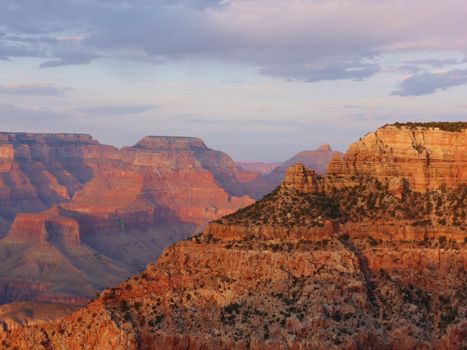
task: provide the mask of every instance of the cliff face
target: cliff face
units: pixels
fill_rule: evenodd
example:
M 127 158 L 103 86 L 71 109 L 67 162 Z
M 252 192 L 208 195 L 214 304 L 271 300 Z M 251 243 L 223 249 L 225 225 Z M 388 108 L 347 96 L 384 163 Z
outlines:
M 17 213 L 26 212 L 37 212 L 46 209 L 55 204 L 69 201 L 74 194 L 102 168 L 111 165 L 113 159 L 117 158 L 118 151 L 115 147 L 100 145 L 88 135 L 69 134 L 0 133 L 0 216 L 11 221 Z
M 142 273 L 115 287 L 107 290 L 84 308 L 69 317 L 44 325 L 18 329 L 0 335 L 0 342 L 5 348 L 70 349 L 261 349 L 461 349 L 467 346 L 467 294 L 465 220 L 467 186 L 463 182 L 452 188 L 418 192 L 403 181 L 401 193 L 393 194 L 389 188 L 400 176 L 382 181 L 363 172 L 350 179 L 331 175 L 322 177 L 302 165 L 295 165 L 288 170 L 282 185 L 261 200 L 209 225 L 203 233 L 173 245 Z
M 437 188 L 443 184 L 450 187 L 465 183 L 467 179 L 467 161 L 466 142 L 467 128 L 456 131 L 449 131 L 434 127 L 412 126 L 385 126 L 365 136 L 351 145 L 342 159 L 335 157 L 329 164 L 327 170 L 328 174 L 332 174 L 349 177 L 363 174 L 372 176 L 382 180 L 391 179 L 397 182 L 403 177 L 409 180 L 410 187 L 417 191 Z
M 233 188 L 240 182 L 241 175 L 230 158 L 223 153 L 209 149 L 200 139 L 180 137 L 145 137 L 134 146 L 121 149 L 100 144 L 89 135 L 63 134 L 0 133 L 0 238 L 0 254 L 2 261 L 0 272 L 0 304 L 14 300 L 30 299 L 76 303 L 82 303 L 100 290 L 140 271 L 168 245 L 193 233 L 196 229 L 253 201 L 247 196 L 235 196 Z

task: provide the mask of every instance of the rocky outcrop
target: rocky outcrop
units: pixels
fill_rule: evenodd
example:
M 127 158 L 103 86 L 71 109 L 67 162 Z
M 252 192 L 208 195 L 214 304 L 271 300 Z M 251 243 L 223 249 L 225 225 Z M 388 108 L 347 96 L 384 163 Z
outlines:
M 407 178 L 412 189 L 419 191 L 438 188 L 442 185 L 453 187 L 467 182 L 467 159 L 466 144 L 467 126 L 456 131 L 449 131 L 436 127 L 412 126 L 402 126 L 388 125 L 366 135 L 351 145 L 346 153 L 341 159 L 334 157 L 328 166 L 327 173 L 339 176 L 350 177 L 363 174 L 372 176 L 384 181 L 390 179 L 397 185 L 401 178 Z
M 324 175 L 326 168 L 326 166 L 331 159 L 342 155 L 342 153 L 337 151 L 333 151 L 329 144 L 321 145 L 315 150 L 306 150 L 298 153 L 286 161 L 282 163 L 267 174 L 261 175 L 249 181 L 246 185 L 252 197 L 259 199 L 265 194 L 270 192 L 280 185 L 288 168 L 297 163 L 301 163 L 306 167 L 314 171 L 319 175 Z
M 285 241 L 290 240 L 317 241 L 328 238 L 339 231 L 333 223 L 328 221 L 321 226 L 310 227 L 308 226 L 298 226 L 288 227 L 272 225 L 259 225 L 255 224 L 251 225 L 227 225 L 219 223 L 210 223 L 206 228 L 204 232 L 207 236 L 211 237 L 215 240 L 238 241 L 247 240 L 253 237 L 261 237 L 262 239 L 275 240 L 281 240 Z
M 301 192 L 307 192 L 311 193 L 319 191 L 319 186 L 320 186 L 316 172 L 310 169 L 308 169 L 301 163 L 296 163 L 287 169 L 285 173 L 283 183 L 282 181 L 281 187 L 289 190 L 293 190 Z

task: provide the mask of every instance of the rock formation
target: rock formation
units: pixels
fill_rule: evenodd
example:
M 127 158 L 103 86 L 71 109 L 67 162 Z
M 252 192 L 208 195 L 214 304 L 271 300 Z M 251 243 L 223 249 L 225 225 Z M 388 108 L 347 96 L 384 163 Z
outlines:
M 249 194 L 253 197 L 257 199 L 261 198 L 265 194 L 270 192 L 279 185 L 284 177 L 287 168 L 297 163 L 302 163 L 308 168 L 314 170 L 317 174 L 322 175 L 324 174 L 328 163 L 333 157 L 337 157 L 342 155 L 340 152 L 332 150 L 329 144 L 319 145 L 317 150 L 306 150 L 298 153 L 269 172 L 269 173 L 261 175 L 250 181 L 245 185 L 249 190 Z
M 241 190 L 241 183 L 248 173 L 237 169 L 232 159 L 223 153 L 209 149 L 200 139 L 183 137 L 145 137 L 134 146 L 121 149 L 100 144 L 89 135 L 67 134 L 0 133 L 0 238 L 0 255 L 2 262 L 0 269 L 0 303 L 18 300 L 36 300 L 82 304 L 104 288 L 115 284 L 140 271 L 166 247 L 176 241 L 187 237 L 211 220 L 216 219 L 252 202 Z
M 200 234 L 171 246 L 143 272 L 113 288 L 107 289 L 85 307 L 72 315 L 45 325 L 35 325 L 0 334 L 0 344 L 7 349 L 218 349 L 460 349 L 467 347 L 466 207 L 467 186 L 465 182 L 448 182 L 445 187 L 434 189 L 431 181 L 422 191 L 408 180 L 401 179 L 401 191 L 394 193 L 389 186 L 397 181 L 389 177 L 385 179 L 362 172 L 349 177 L 332 174 L 320 176 L 299 163 L 288 170 L 282 185 L 259 201 L 212 223 Z M 450 163 L 457 167 L 465 166 L 459 163 Z M 444 167 L 441 160 L 436 166 Z
M 452 131 L 443 127 L 443 123 L 428 126 L 407 124 L 387 125 L 361 138 L 350 146 L 347 152 L 342 159 L 335 156 L 329 164 L 327 170 L 328 174 L 332 174 L 349 177 L 361 174 L 370 175 L 383 181 L 390 179 L 395 183 L 400 183 L 400 178 L 406 178 L 413 189 L 420 191 L 427 189 L 437 189 L 440 185 L 453 186 L 465 183 L 467 179 L 467 161 L 466 142 L 467 128 L 460 126 L 458 131 Z
M 308 169 L 301 163 L 296 163 L 287 169 L 285 173 L 283 183 L 282 181 L 281 187 L 302 192 L 318 192 L 319 182 L 318 176 L 314 170 Z

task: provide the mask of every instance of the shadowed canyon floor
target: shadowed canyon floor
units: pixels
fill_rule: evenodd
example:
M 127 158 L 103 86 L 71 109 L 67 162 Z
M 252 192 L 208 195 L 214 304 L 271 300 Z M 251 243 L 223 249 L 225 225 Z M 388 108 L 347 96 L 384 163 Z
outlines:
M 261 200 L 212 223 L 200 234 L 171 246 L 143 272 L 112 288 L 106 290 L 84 308 L 61 320 L 0 333 L 0 344 L 7 349 L 316 349 L 460 349 L 467 347 L 466 204 L 466 124 L 458 130 L 444 130 L 445 125 L 387 126 L 364 137 L 351 146 L 342 159 L 333 159 L 324 177 L 298 163 L 288 169 L 281 185 Z

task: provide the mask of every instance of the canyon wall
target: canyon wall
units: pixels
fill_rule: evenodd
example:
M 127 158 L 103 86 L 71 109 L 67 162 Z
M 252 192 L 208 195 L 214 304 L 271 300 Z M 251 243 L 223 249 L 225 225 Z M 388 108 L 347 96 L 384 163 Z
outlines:
M 300 164 L 289 168 L 281 185 L 261 200 L 213 222 L 201 233 L 168 248 L 146 270 L 115 287 L 106 290 L 84 308 L 65 318 L 43 325 L 37 325 L 0 333 L 0 343 L 4 348 L 37 349 L 198 349 L 416 349 L 457 350 L 467 347 L 467 275 L 465 213 L 467 206 L 467 185 L 464 180 L 438 180 L 447 187 L 433 189 L 433 178 L 422 187 L 416 177 L 406 183 L 402 178 L 417 172 L 408 168 L 402 173 L 373 172 L 379 163 L 370 156 L 363 165 L 356 161 L 353 172 L 322 176 Z M 449 163 L 453 174 L 460 174 L 464 163 L 450 161 L 449 157 L 436 163 L 439 170 Z M 445 145 L 445 154 L 454 154 L 459 138 L 454 144 Z M 395 193 L 391 187 L 402 180 L 401 191 Z M 423 144 L 428 149 L 433 150 L 432 144 Z M 424 134 L 426 140 L 435 140 Z
M 242 191 L 241 184 L 244 178 L 255 174 L 237 169 L 232 159 L 222 152 L 211 150 L 198 138 L 147 136 L 132 147 L 119 148 L 100 144 L 89 135 L 69 134 L 0 133 L 0 239 L 0 256 L 2 260 L 0 271 L 0 303 L 18 300 L 37 300 L 81 304 L 107 286 L 112 285 L 141 270 L 167 246 L 190 235 L 210 221 L 216 219 L 252 202 Z
M 400 178 L 407 178 L 412 189 L 419 191 L 437 188 L 442 185 L 450 187 L 465 183 L 467 179 L 467 163 L 466 140 L 467 129 L 462 129 L 458 131 L 450 131 L 435 127 L 413 126 L 402 126 L 388 125 L 368 134 L 352 144 L 342 158 L 335 156 L 327 167 L 327 173 L 339 176 L 350 177 L 358 175 L 370 175 L 384 181 L 390 179 L 395 183 L 400 182 Z

